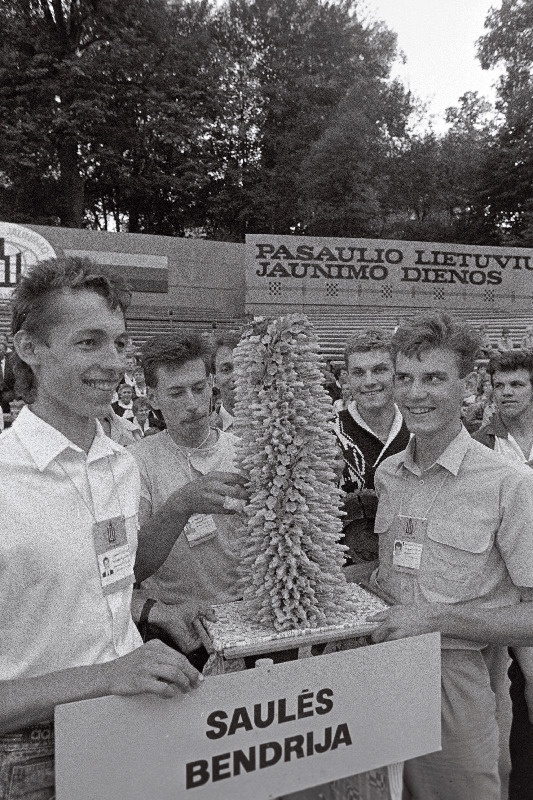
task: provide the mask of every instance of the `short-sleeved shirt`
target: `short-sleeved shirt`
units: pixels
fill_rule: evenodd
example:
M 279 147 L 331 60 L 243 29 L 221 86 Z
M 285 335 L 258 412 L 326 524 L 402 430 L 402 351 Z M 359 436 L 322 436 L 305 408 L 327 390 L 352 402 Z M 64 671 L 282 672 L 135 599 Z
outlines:
M 239 597 L 237 567 L 238 561 L 235 547 L 237 522 L 233 515 L 210 515 L 216 530 L 214 537 L 195 544 L 189 544 L 186 531 L 179 536 L 163 565 L 151 576 L 142 583 L 142 592 L 145 596 L 171 604 L 178 604 L 193 598 L 208 603 L 220 603 L 232 601 Z M 128 448 L 138 463 L 141 477 L 141 497 L 149 506 L 151 515 L 155 513 L 163 506 L 174 491 L 192 480 L 214 471 L 236 472 L 235 459 L 235 445 L 238 438 L 228 432 L 218 431 L 218 441 L 213 448 L 192 454 L 189 462 L 181 448 L 177 446 L 165 430 L 140 441 Z
M 2 638 L 0 649 L 0 680 L 31 677 L 66 668 L 105 662 L 126 654 L 142 643 L 131 618 L 131 586 L 103 596 L 93 534 L 94 517 L 99 521 L 118 516 L 124 516 L 132 563 L 136 552 L 140 486 L 138 470 L 130 454 L 107 437 L 99 424 L 88 454 L 25 407 L 9 429 L 0 436 L 0 510 L 2 533 L 0 537 L 0 611 Z
M 390 457 L 380 465 L 376 474 L 376 488 L 379 498 L 375 529 L 379 536 L 379 566 L 376 583 L 396 602 L 406 604 L 427 602 L 455 603 L 476 599 L 489 609 L 519 602 L 519 586 L 533 587 L 533 473 L 527 467 L 510 465 L 498 455 L 470 437 L 463 428 L 430 469 L 422 472 L 413 459 L 413 438 L 404 452 Z M 427 529 L 421 542 L 423 546 L 419 570 L 403 571 L 393 565 L 394 541 L 396 537 L 395 518 L 397 514 L 410 518 L 427 518 Z M 444 646 L 476 648 L 481 645 L 449 640 Z

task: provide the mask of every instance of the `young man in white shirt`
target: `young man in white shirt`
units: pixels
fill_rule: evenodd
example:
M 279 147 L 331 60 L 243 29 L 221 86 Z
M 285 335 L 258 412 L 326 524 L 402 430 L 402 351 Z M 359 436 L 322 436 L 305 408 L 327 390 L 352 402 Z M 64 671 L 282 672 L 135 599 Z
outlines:
M 13 767 L 21 773 L 38 757 L 41 768 L 32 780 L 33 797 L 48 797 L 53 790 L 53 715 L 56 704 L 107 695 L 152 692 L 166 698 L 196 686 L 200 677 L 184 656 L 156 641 L 143 646 L 131 617 L 130 604 L 133 581 L 141 581 L 160 567 L 191 514 L 191 499 L 186 492 L 176 493 L 142 530 L 138 531 L 140 481 L 133 457 L 104 434 L 97 418 L 108 409 L 113 391 L 124 370 L 125 312 L 130 294 L 120 282 L 97 273 L 92 263 L 76 258 L 37 263 L 21 280 L 13 305 L 13 328 L 18 389 L 28 404 L 0 439 L 0 513 L 3 521 L 0 545 L 2 644 L 0 659 L 0 760 L 2 781 L 8 780 Z M 205 511 L 221 507 L 227 495 L 242 496 L 239 487 L 226 487 L 218 494 L 210 484 Z M 104 558 L 108 558 L 113 574 L 104 576 Z M 7 785 L 0 784 L 0 797 L 7 793 Z
M 526 464 L 533 467 L 533 352 L 525 350 L 494 354 L 490 359 L 488 369 L 493 389 L 493 398 L 496 410 L 489 422 L 478 431 L 473 437 L 502 456 L 512 464 Z M 510 736 L 511 773 L 509 783 L 509 800 L 521 800 L 529 795 L 533 782 L 533 725 L 529 718 L 525 693 L 527 690 L 533 716 L 533 687 L 526 679 L 524 673 L 531 675 L 532 656 L 530 650 L 516 649 L 510 651 L 512 658 L 509 674 L 513 713 Z
M 373 618 L 380 623 L 372 638 L 377 642 L 433 631 L 442 633 L 442 751 L 406 762 L 404 769 L 406 796 L 415 800 L 500 800 L 499 737 L 495 703 L 485 653 L 486 645 L 529 645 L 533 643 L 533 473 L 519 464 L 513 468 L 502 458 L 473 440 L 461 423 L 461 401 L 469 390 L 479 342 L 474 332 L 445 315 L 435 314 L 413 320 L 398 329 L 392 342 L 395 365 L 395 398 L 413 436 L 404 452 L 386 459 L 376 471 L 376 488 L 379 498 L 375 527 L 379 535 L 379 568 L 372 578 L 372 585 L 392 602 L 391 608 Z M 394 545 L 399 540 L 403 544 L 399 553 Z

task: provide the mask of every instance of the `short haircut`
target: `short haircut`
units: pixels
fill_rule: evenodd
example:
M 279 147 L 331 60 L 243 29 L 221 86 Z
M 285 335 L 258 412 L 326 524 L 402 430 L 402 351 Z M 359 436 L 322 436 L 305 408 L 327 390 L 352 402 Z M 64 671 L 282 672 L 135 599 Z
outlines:
M 133 400 L 133 411 L 135 415 L 140 408 L 144 408 L 145 407 L 151 411 L 152 407 L 150 401 L 145 397 L 138 397 Z
M 152 388 L 157 388 L 157 371 L 159 367 L 173 368 L 180 367 L 186 363 L 195 360 L 200 359 L 204 362 L 207 376 L 211 373 L 212 353 L 212 345 L 206 337 L 195 332 L 183 331 L 156 336 L 146 342 L 142 350 L 142 366 L 144 370 L 146 384 Z
M 31 267 L 27 274 L 23 275 L 14 293 L 12 303 L 12 333 L 16 334 L 20 330 L 25 330 L 39 338 L 44 338 L 57 321 L 53 301 L 64 293 L 85 291 L 94 292 L 103 298 L 112 311 L 119 309 L 125 314 L 131 300 L 131 292 L 126 284 L 120 277 L 108 274 L 105 269 L 86 258 L 74 257 L 63 257 L 39 262 Z M 35 397 L 36 388 L 35 375 L 29 366 L 16 355 L 12 363 L 16 380 L 16 391 L 27 402 L 32 402 Z
M 212 355 L 211 372 L 216 373 L 216 355 L 218 350 L 222 347 L 226 347 L 233 351 L 239 342 L 241 337 L 241 332 L 236 330 L 231 330 L 219 334 L 215 337 L 213 347 Z
M 348 361 L 350 356 L 355 353 L 365 353 L 373 351 L 382 351 L 391 352 L 391 336 L 383 331 L 376 329 L 368 329 L 361 333 L 351 337 L 347 341 L 345 346 L 344 355 L 346 366 L 348 369 Z
M 122 383 L 117 387 L 116 391 L 118 395 L 122 390 L 126 389 L 132 392 L 132 394 L 134 393 L 134 389 L 130 384 L 126 383 Z
M 495 353 L 490 356 L 487 371 L 491 378 L 491 382 L 494 383 L 494 374 L 497 372 L 512 372 L 521 369 L 526 370 L 529 374 L 531 382 L 533 386 L 533 353 L 529 350 L 514 350 L 512 351 Z
M 456 355 L 459 376 L 464 377 L 474 370 L 476 357 L 480 346 L 480 336 L 469 326 L 459 322 L 446 313 L 434 313 L 410 320 L 400 326 L 392 338 L 391 352 L 395 362 L 399 353 L 408 357 L 416 356 L 420 359 L 423 354 L 430 350 L 439 348 L 451 351 Z

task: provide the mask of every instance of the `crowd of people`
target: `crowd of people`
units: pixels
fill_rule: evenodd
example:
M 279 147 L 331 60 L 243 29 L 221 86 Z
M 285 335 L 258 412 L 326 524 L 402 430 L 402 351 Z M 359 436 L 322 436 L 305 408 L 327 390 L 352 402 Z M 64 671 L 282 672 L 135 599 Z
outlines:
M 4 624 L 0 658 L 0 797 L 48 800 L 53 796 L 53 711 L 56 704 L 106 695 L 151 692 L 166 698 L 198 686 L 208 655 L 198 634 L 197 616 L 210 616 L 212 604 L 237 599 L 236 516 L 247 498 L 246 483 L 235 464 L 233 353 L 239 334 L 211 337 L 185 331 L 153 337 L 135 354 L 124 323 L 130 294 L 120 281 L 95 272 L 90 262 L 74 258 L 39 263 L 22 278 L 13 302 L 13 350 L 2 340 L 7 429 L 0 438 L 0 475 L 4 528 L 0 548 L 0 607 Z M 385 599 L 391 607 L 375 617 L 375 643 L 437 630 L 442 636 L 442 751 L 406 762 L 404 768 L 405 800 L 502 800 L 525 800 L 533 790 L 533 616 L 528 606 L 533 597 L 533 392 L 533 351 L 529 348 L 483 348 L 483 336 L 443 313 L 401 321 L 392 337 L 379 330 L 364 331 L 346 342 L 342 373 L 327 363 L 323 382 L 335 401 L 331 427 L 341 454 L 346 574 Z M 483 414 L 472 413 L 482 386 Z M 9 420 L 13 400 L 21 405 Z

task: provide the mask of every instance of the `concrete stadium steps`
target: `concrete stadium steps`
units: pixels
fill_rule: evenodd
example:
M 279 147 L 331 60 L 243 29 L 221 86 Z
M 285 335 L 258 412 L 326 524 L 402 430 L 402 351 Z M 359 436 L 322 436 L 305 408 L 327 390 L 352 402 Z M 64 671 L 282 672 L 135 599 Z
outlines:
M 202 309 L 201 314 L 195 309 L 180 307 L 133 306 L 128 309 L 127 316 L 127 323 L 128 331 L 136 347 L 141 347 L 148 338 L 173 331 L 192 330 L 202 333 L 212 333 L 219 331 L 239 330 L 247 320 L 222 314 L 219 309 Z
M 408 318 L 416 314 L 424 314 L 428 309 L 415 310 L 403 308 L 361 308 L 353 309 L 341 308 L 335 309 L 315 307 L 305 309 L 305 313 L 313 324 L 319 340 L 321 351 L 325 358 L 332 358 L 334 362 L 341 362 L 346 338 L 370 328 L 377 328 L 392 333 L 398 319 Z M 140 347 L 151 336 L 176 330 L 196 330 L 200 332 L 211 332 L 215 329 L 221 331 L 238 329 L 247 323 L 247 319 L 223 314 L 219 309 L 205 308 L 200 311 L 185 307 L 142 306 L 136 305 L 127 310 L 128 329 L 136 347 Z M 486 324 L 491 341 L 495 344 L 501 334 L 502 327 L 509 327 L 517 347 L 527 327 L 533 325 L 533 308 L 531 313 L 511 313 L 501 310 L 492 311 L 489 319 L 485 310 L 458 310 L 449 312 L 477 327 L 482 323 Z M 11 326 L 10 300 L 0 298 L 0 332 L 10 334 Z M 273 306 L 272 315 L 277 313 Z
M 375 328 L 392 333 L 399 319 L 406 319 L 413 316 L 411 309 L 394 309 L 368 308 L 351 310 L 307 309 L 306 314 L 313 324 L 319 340 L 321 350 L 325 357 L 337 362 L 342 361 L 345 342 L 350 337 L 370 328 Z M 513 340 L 517 347 L 528 326 L 533 325 L 533 313 L 518 313 L 511 315 L 507 312 L 493 312 L 488 320 L 485 311 L 469 310 L 450 311 L 453 316 L 461 318 L 475 327 L 485 323 L 491 341 L 495 345 L 501 334 L 502 327 L 510 328 Z M 420 316 L 430 309 L 421 309 L 416 313 Z

